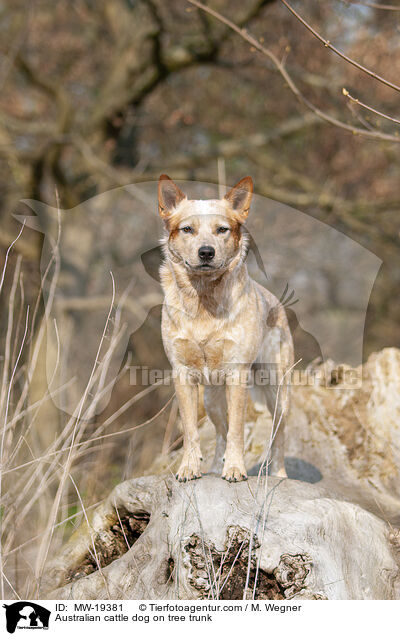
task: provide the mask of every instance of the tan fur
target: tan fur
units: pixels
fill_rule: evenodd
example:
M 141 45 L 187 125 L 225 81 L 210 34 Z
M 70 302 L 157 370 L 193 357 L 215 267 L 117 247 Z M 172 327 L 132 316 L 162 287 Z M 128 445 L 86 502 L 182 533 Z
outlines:
M 246 479 L 244 460 L 244 424 L 248 381 L 254 365 L 266 368 L 271 364 L 279 371 L 280 389 L 276 384 L 264 387 L 269 410 L 275 417 L 276 433 L 271 464 L 272 472 L 284 474 L 283 455 L 283 437 L 284 419 L 288 409 L 288 370 L 293 363 L 293 345 L 284 309 L 272 294 L 250 278 L 245 264 L 247 240 L 243 225 L 249 211 L 253 187 L 251 177 L 244 178 L 221 200 L 188 200 L 179 188 L 164 174 L 159 180 L 159 212 L 165 222 L 166 234 L 163 242 L 165 259 L 160 271 L 161 281 L 165 296 L 162 315 L 162 332 L 164 347 L 173 369 L 175 385 L 184 432 L 184 456 L 176 477 L 183 481 L 201 477 L 201 455 L 197 425 L 198 384 L 205 384 L 205 408 L 217 431 L 217 443 L 213 469 L 220 470 L 224 454 L 223 477 L 230 481 Z M 199 254 L 204 246 L 215 251 L 212 259 L 206 262 Z

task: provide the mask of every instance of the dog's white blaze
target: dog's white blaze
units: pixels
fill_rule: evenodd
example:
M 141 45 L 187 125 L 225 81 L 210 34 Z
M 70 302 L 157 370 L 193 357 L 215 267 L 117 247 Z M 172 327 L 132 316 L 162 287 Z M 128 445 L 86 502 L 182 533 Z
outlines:
M 176 212 L 184 213 L 187 207 L 188 216 L 209 215 L 215 215 L 219 214 L 225 215 L 227 212 L 227 205 L 223 201 L 219 200 L 184 200 L 177 206 Z

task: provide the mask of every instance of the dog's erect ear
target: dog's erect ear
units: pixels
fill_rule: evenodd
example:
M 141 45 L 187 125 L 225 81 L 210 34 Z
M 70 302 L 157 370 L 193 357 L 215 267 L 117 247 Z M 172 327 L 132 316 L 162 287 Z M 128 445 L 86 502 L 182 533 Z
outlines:
M 241 221 L 243 221 L 248 217 L 253 190 L 253 182 L 252 178 L 248 176 L 243 178 L 223 197 L 231 203 L 233 209 Z
M 172 180 L 166 175 L 164 174 L 160 176 L 158 184 L 158 198 L 159 214 L 163 219 L 167 219 L 171 214 L 174 209 L 180 202 L 186 198 L 186 196 Z

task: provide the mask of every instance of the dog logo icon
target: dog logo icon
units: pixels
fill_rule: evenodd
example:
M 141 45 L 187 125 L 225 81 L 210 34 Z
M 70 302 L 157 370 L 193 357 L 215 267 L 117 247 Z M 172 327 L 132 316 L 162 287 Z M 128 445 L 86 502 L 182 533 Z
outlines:
M 49 619 L 51 612 L 47 609 L 37 604 L 30 601 L 20 601 L 8 605 L 6 604 L 3 605 L 6 611 L 6 626 L 8 633 L 13 634 L 17 628 L 20 629 L 48 629 Z

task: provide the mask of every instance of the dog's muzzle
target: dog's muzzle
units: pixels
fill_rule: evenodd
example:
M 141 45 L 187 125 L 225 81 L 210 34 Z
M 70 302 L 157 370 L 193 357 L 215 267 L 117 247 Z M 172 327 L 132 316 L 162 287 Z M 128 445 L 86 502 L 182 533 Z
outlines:
M 205 245 L 199 248 L 198 253 L 199 258 L 200 260 L 203 264 L 207 264 L 211 261 L 212 261 L 215 255 L 215 251 L 214 247 Z

